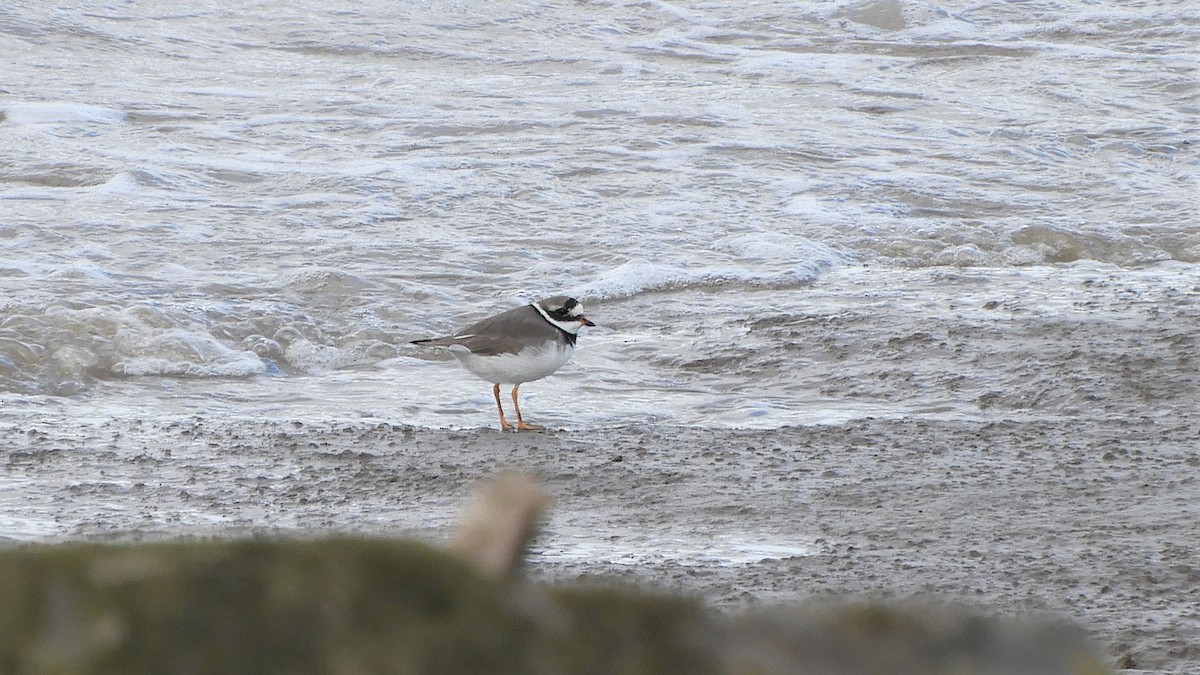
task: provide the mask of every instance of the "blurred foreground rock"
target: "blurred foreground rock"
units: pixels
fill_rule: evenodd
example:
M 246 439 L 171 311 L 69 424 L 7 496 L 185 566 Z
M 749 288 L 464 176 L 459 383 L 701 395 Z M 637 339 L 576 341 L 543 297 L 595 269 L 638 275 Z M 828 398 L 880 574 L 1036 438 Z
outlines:
M 26 547 L 0 551 L 0 674 L 323 673 L 613 673 L 882 675 L 887 674 L 1089 675 L 1111 672 L 1078 628 L 1053 622 L 1027 623 L 989 619 L 960 609 L 864 606 L 777 609 L 730 617 L 708 609 L 699 601 L 632 588 L 532 584 L 516 578 L 521 554 L 551 500 L 532 478 L 505 473 L 478 490 L 449 551 L 412 541 L 342 537 L 317 540 L 261 539 L 115 545 L 83 544 Z
M 657 595 L 634 589 L 534 585 L 485 577 L 456 556 L 417 542 L 337 538 L 320 540 L 249 540 L 157 544 L 36 546 L 0 552 L 0 672 L 7 673 L 620 673 L 1016 673 L 1109 673 L 1093 647 L 1075 630 L 1055 625 L 1021 626 L 952 611 L 854 606 L 724 617 L 693 600 Z

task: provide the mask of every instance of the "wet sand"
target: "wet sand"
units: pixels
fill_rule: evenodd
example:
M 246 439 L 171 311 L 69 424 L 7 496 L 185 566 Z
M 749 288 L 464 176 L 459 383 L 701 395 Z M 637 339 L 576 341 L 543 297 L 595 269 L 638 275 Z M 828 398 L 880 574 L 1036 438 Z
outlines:
M 14 540 L 174 538 L 180 536 L 354 532 L 444 537 L 476 480 L 503 467 L 520 467 L 544 478 L 557 503 L 529 567 L 534 579 L 563 580 L 597 576 L 651 584 L 698 595 L 724 608 L 837 599 L 941 599 L 1008 615 L 1049 612 L 1080 622 L 1114 656 L 1139 669 L 1183 670 L 1200 662 L 1200 565 L 1195 554 L 1200 535 L 1200 463 L 1193 448 L 1200 431 L 1194 421 L 1134 420 L 982 423 L 868 420 L 837 426 L 762 431 L 626 428 L 517 435 L 491 431 L 420 431 L 383 424 L 225 421 L 197 418 L 168 422 L 107 422 L 6 427 L 4 526 Z M 759 556 L 752 547 L 733 559 L 734 542 L 761 544 Z M 643 546 L 655 549 L 644 560 L 630 554 Z M 579 554 L 581 542 L 591 542 L 593 555 Z

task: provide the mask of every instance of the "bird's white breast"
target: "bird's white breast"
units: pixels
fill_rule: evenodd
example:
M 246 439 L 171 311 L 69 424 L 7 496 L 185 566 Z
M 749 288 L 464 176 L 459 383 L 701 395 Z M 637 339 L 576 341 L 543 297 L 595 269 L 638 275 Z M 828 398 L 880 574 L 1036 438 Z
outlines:
M 450 350 L 469 371 L 481 379 L 494 384 L 518 384 L 543 378 L 553 373 L 569 361 L 574 351 L 573 347 L 554 340 L 542 346 L 526 349 L 518 353 L 481 356 L 473 354 L 464 347 L 451 347 Z

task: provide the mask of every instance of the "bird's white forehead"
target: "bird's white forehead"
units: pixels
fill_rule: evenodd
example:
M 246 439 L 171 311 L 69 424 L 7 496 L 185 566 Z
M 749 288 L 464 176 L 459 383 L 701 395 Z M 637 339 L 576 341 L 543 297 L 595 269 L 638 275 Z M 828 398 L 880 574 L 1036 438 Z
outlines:
M 575 317 L 583 315 L 582 304 L 577 302 L 569 311 L 569 315 Z

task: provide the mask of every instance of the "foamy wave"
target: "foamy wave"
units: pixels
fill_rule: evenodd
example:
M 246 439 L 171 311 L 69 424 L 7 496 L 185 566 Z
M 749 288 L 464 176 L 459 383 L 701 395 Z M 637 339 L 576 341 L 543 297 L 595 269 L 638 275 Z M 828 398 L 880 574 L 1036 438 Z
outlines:
M 604 273 L 571 291 L 578 297 L 596 300 L 625 298 L 643 293 L 700 287 L 742 284 L 760 287 L 787 287 L 809 283 L 831 266 L 848 260 L 848 256 L 829 247 L 805 239 L 768 233 L 755 233 L 732 236 L 715 242 L 706 260 L 652 261 L 636 257 Z
M 223 344 L 210 335 L 174 329 L 152 336 L 136 338 L 136 344 L 128 344 L 123 346 L 142 352 L 145 356 L 133 356 L 113 364 L 112 371 L 117 374 L 132 376 L 163 375 L 200 377 L 244 377 L 266 373 L 268 365 L 253 352 L 235 350 Z
M 126 114 L 120 110 L 92 105 L 70 102 L 34 102 L 9 104 L 1 109 L 5 122 L 16 125 L 100 124 L 121 124 L 126 118 Z
M 352 353 L 334 346 L 314 343 L 306 339 L 297 339 L 286 347 L 284 354 L 287 362 L 300 371 L 312 374 L 330 371 L 358 363 L 358 359 Z
M 44 308 L 29 304 L 12 304 L 5 307 L 7 319 L 0 329 L 0 390 L 70 396 L 90 388 L 96 381 L 119 377 L 158 376 L 193 378 L 243 378 L 279 372 L 275 360 L 284 349 L 260 350 L 248 337 L 239 344 L 239 335 L 269 329 L 274 317 L 264 318 L 245 312 L 234 315 L 222 309 L 152 303 L 125 306 L 65 307 L 57 304 Z
M 378 290 L 382 285 L 369 279 L 336 268 L 324 267 L 312 267 L 281 273 L 274 283 L 279 288 L 302 293 L 322 293 L 352 296 L 364 292 Z

